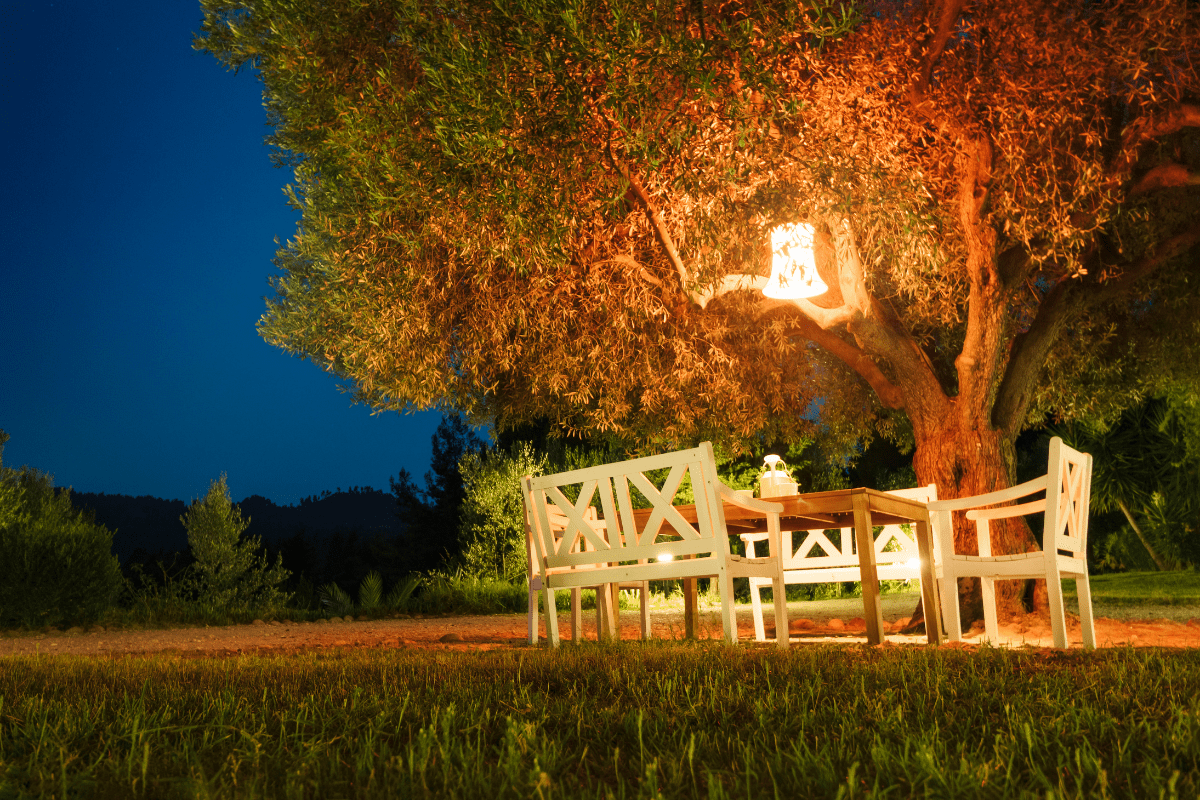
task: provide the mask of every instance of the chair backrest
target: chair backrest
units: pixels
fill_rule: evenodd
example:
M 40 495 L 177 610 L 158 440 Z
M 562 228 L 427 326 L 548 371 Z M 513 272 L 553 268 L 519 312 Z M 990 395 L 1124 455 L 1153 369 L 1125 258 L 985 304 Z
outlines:
M 967 510 L 966 518 L 975 521 L 982 531 L 990 520 L 1043 513 L 1042 551 L 1048 553 L 1064 552 L 1071 557 L 1086 559 L 1087 534 L 1092 464 L 1092 457 L 1067 446 L 1058 436 L 1050 440 L 1047 474 L 1015 486 L 982 495 L 931 503 L 931 519 L 942 543 L 953 543 L 951 512 Z M 988 551 L 979 555 L 991 556 L 987 538 L 981 535 L 980 548 L 988 547 Z M 1045 495 L 1032 500 L 1028 499 L 1031 495 Z M 1016 505 L 1009 505 L 1015 501 L 1024 501 Z
M 697 448 L 522 480 L 528 507 L 534 511 L 534 541 L 538 555 L 547 569 L 605 563 L 632 562 L 723 551 L 727 556 L 729 549 L 723 509 L 718 493 L 716 470 L 711 444 L 705 441 Z M 674 499 L 685 477 L 690 477 L 698 522 L 690 524 L 674 507 Z M 635 521 L 632 489 L 650 504 L 649 514 L 640 525 Z M 596 531 L 587 521 L 587 509 L 598 502 L 607 535 Z M 555 536 L 550 514 L 557 512 L 563 518 L 562 537 Z M 647 473 L 667 471 L 656 484 Z
M 1086 559 L 1092 464 L 1092 456 L 1069 447 L 1058 437 L 1052 437 L 1048 465 L 1047 505 L 1043 534 L 1043 550 L 1048 553 L 1063 552 L 1073 557 Z

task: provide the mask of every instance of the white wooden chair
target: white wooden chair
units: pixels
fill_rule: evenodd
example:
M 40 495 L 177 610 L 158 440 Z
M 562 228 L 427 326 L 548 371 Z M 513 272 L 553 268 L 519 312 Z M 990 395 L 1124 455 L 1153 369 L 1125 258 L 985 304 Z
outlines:
M 772 551 L 778 553 L 780 504 L 740 496 L 718 479 L 711 443 L 705 442 L 693 449 L 533 478 L 522 478 L 526 507 L 534 510 L 534 539 L 544 598 L 548 638 L 554 647 L 560 643 L 553 596 L 556 590 L 596 584 L 715 576 L 722 602 L 722 623 L 726 641 L 733 644 L 738 639 L 732 581 L 736 577 L 766 577 L 774 580 L 777 642 L 786 648 L 788 633 L 781 561 L 778 557 L 749 559 L 731 554 L 722 502 L 762 512 L 767 516 Z M 695 499 L 696 523 L 689 523 L 672 503 L 685 476 L 690 476 Z M 608 534 L 601 537 L 585 518 L 586 510 L 598 501 Z M 547 508 L 556 506 L 567 518 L 562 537 L 555 535 Z M 644 521 L 636 523 L 631 487 L 650 503 L 650 511 L 636 515 Z M 657 487 L 645 473 L 666 469 L 669 474 Z M 572 502 L 563 491 L 564 486 L 578 488 L 578 499 Z M 582 538 L 591 544 L 587 549 L 578 544 Z M 604 613 L 611 614 L 611 604 L 605 604 Z
M 784 530 L 781 535 L 784 558 L 784 584 L 809 584 L 857 581 L 861 580 L 859 557 L 853 548 L 854 528 L 844 528 L 839 530 L 837 545 L 828 535 L 829 531 L 806 531 L 798 548 L 792 550 L 793 532 Z M 886 525 L 874 539 L 877 572 L 879 580 L 912 579 L 920 580 L 919 550 L 912 532 L 899 525 Z M 750 590 L 756 637 L 760 641 L 765 640 L 762 611 L 761 590 L 770 584 L 765 578 L 750 578 Z M 890 491 L 893 495 L 926 503 L 936 499 L 936 485 Z M 745 543 L 747 556 L 753 558 L 756 554 L 756 543 L 766 539 L 767 533 L 749 533 L 740 536 Z M 939 560 L 935 541 L 935 572 Z
M 533 537 L 534 527 L 529 507 L 525 503 L 525 524 L 528 561 L 527 574 L 529 590 L 528 601 L 528 637 L 530 644 L 538 643 L 538 597 L 543 588 L 541 573 L 536 567 L 537 557 Z M 596 608 L 598 637 L 605 634 L 603 604 L 610 598 L 601 596 L 601 592 L 609 590 L 610 585 L 580 587 L 571 588 L 571 619 L 572 641 L 577 642 L 582 640 L 581 588 L 592 588 L 597 591 Z M 651 633 L 649 610 L 649 581 L 628 582 L 617 585 L 620 590 L 638 590 L 640 594 L 640 623 L 642 638 L 649 638 Z M 546 510 L 552 531 L 557 539 L 561 539 L 568 519 L 556 506 L 549 505 Z M 607 536 L 605 522 L 598 520 L 595 508 L 587 508 L 584 517 L 597 533 L 603 536 Z M 580 539 L 580 546 L 591 547 L 588 539 Z M 620 610 L 614 609 L 614 617 Z
M 994 587 L 994 580 L 1046 578 L 1054 647 L 1067 648 L 1066 619 L 1061 582 L 1064 577 L 1076 579 L 1083 645 L 1091 650 L 1096 644 L 1086 555 L 1092 457 L 1069 447 L 1057 436 L 1050 443 L 1047 475 L 1010 488 L 978 496 L 930 503 L 929 508 L 935 539 L 940 541 L 942 609 L 949 639 L 962 640 L 957 583 L 958 577 L 980 577 L 981 583 L 986 635 L 991 643 L 998 644 L 998 625 Z M 1008 555 L 992 555 L 989 526 L 992 520 L 1043 513 L 1041 551 Z M 979 555 L 958 555 L 954 550 L 953 512 L 965 512 L 966 519 L 976 522 Z M 1026 499 L 1039 494 L 1042 498 Z

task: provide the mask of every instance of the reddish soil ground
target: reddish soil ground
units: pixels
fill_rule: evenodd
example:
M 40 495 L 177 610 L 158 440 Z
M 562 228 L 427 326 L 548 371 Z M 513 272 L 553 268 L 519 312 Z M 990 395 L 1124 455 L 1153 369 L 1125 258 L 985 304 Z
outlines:
M 427 648 L 472 651 L 528 647 L 525 615 L 423 617 L 322 623 L 260 622 L 244 625 L 135 631 L 79 630 L 0 634 L 0 656 L 23 654 L 66 654 L 112 656 L 169 653 L 188 657 L 251 654 L 285 654 L 324 649 Z M 1097 636 L 1100 647 L 1200 647 L 1200 621 L 1121 621 L 1103 618 L 1097 620 Z M 793 648 L 810 643 L 866 643 L 862 619 L 812 620 L 794 617 L 790 623 Z M 1052 643 L 1048 620 L 1031 616 L 1002 624 L 1002 645 L 1014 647 L 1047 647 Z M 659 611 L 652 616 L 654 638 L 682 639 L 682 614 Z M 924 636 L 898 633 L 907 620 L 887 622 L 889 644 L 924 645 Z M 701 619 L 700 638 L 721 638 L 720 616 L 707 612 Z M 636 613 L 622 613 L 622 638 L 637 638 Z M 754 640 L 749 609 L 739 612 L 739 635 L 745 640 Z M 583 639 L 595 639 L 595 617 L 585 614 Z M 977 646 L 982 640 L 982 623 L 966 637 L 965 647 Z M 560 632 L 565 640 L 570 638 L 569 615 L 560 615 Z M 1072 646 L 1080 646 L 1079 624 L 1075 620 L 1070 632 Z

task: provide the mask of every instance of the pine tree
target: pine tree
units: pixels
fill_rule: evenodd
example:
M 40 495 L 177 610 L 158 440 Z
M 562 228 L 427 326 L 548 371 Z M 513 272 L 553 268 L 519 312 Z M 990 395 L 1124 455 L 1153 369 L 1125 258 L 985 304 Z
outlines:
M 225 474 L 219 478 L 213 481 L 206 496 L 192 504 L 181 520 L 187 532 L 189 546 L 196 561 L 194 567 L 199 579 L 201 601 L 215 608 L 227 611 L 253 611 L 268 613 L 284 605 L 291 596 L 278 588 L 290 575 L 278 557 L 274 566 L 268 567 L 266 554 L 259 554 L 261 543 L 258 537 L 242 537 L 251 520 L 242 518 L 240 509 L 231 503 Z

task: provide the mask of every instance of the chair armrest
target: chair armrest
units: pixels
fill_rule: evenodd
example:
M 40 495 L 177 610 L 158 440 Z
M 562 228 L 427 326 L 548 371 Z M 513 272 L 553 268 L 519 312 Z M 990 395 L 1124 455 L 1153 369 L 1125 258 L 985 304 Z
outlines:
M 778 514 L 782 512 L 784 508 L 781 504 L 743 496 L 720 482 L 717 482 L 719 492 L 722 500 L 744 509 Z
M 1003 519 L 1031 514 L 1044 512 L 1046 507 L 1044 499 L 1012 506 L 989 509 L 975 509 L 967 511 L 965 516 L 969 520 L 982 520 Z
M 1044 491 L 1048 485 L 1047 476 L 1044 475 L 1013 487 L 986 494 L 949 500 L 932 501 L 926 504 L 928 509 L 931 514 L 938 511 L 955 511 L 993 505 L 997 503 L 1009 501 L 1040 491 Z
M 757 532 L 755 533 L 747 533 L 739 534 L 740 539 L 745 542 L 754 542 L 767 540 L 770 534 L 766 532 Z

